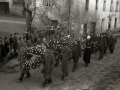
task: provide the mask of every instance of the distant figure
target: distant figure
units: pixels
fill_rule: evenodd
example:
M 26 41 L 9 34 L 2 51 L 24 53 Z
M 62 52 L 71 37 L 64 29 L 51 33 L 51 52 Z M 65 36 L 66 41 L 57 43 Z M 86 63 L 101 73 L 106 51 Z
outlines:
M 7 37 L 5 37 L 4 40 L 5 48 L 6 54 L 8 54 L 10 50 L 9 49 L 9 43 L 7 39 Z
M 14 53 L 17 54 L 16 50 L 18 49 L 18 43 L 16 33 L 14 33 L 14 37 L 12 38 L 13 40 L 13 45 Z
M 12 51 L 13 47 L 13 34 L 10 34 L 9 42 L 10 44 L 10 51 Z

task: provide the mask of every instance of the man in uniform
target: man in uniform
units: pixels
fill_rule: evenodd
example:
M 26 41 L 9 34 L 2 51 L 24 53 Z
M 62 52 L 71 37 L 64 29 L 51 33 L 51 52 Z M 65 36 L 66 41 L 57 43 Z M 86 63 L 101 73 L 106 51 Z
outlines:
M 77 63 L 78 65 L 79 54 L 79 50 L 77 41 L 74 42 L 74 48 L 73 46 L 72 52 L 73 58 L 72 56 L 74 63 L 72 72 L 74 72 L 76 68 L 77 70 L 78 66 Z
M 20 66 L 21 74 L 19 80 L 22 81 L 24 77 L 25 73 L 27 75 L 26 79 L 27 78 L 31 77 L 29 70 L 22 66 L 22 59 L 25 53 L 27 52 L 28 48 L 26 43 L 24 42 L 23 41 L 23 45 L 20 49 L 18 56 L 18 61 L 20 62 Z
M 62 75 L 62 80 L 64 80 L 64 77 L 67 76 L 68 76 L 68 65 L 69 61 L 72 56 L 72 51 L 71 50 L 67 45 L 67 43 L 63 43 L 62 48 L 62 70 L 63 74 Z
M 106 39 L 104 39 L 103 34 L 103 32 L 100 37 L 99 44 L 99 51 L 100 53 L 99 60 L 103 58 L 104 52 L 106 45 Z
M 110 53 L 114 53 L 113 52 L 115 48 L 115 45 L 117 41 L 116 37 L 115 37 L 113 33 L 111 38 L 112 40 L 112 41 L 110 45 L 109 46 Z
M 55 58 L 53 54 L 51 52 L 49 46 L 47 46 L 46 49 L 45 56 L 44 69 L 44 76 L 45 80 L 43 84 L 44 88 L 46 85 L 47 84 L 53 83 L 52 82 L 52 80 L 51 75 L 53 70 L 55 66 Z

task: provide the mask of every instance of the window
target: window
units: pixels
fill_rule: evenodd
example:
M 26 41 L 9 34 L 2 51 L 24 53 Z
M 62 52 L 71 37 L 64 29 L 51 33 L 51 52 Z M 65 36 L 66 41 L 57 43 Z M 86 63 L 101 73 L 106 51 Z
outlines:
M 108 26 L 108 30 L 110 30 L 111 26 L 111 19 L 109 19 Z
M 89 7 L 89 0 L 86 0 L 85 9 L 86 10 L 88 11 Z
M 106 9 L 106 0 L 104 0 L 103 9 L 104 12 Z
M 101 32 L 104 31 L 105 21 L 105 19 L 102 19 L 101 24 Z
M 119 2 L 116 2 L 116 12 L 118 12 L 119 4 Z
M 98 0 L 96 0 L 96 5 L 95 9 L 98 10 Z
M 115 23 L 114 28 L 116 28 L 117 24 L 117 18 L 115 18 Z
M 114 11 L 113 10 L 113 0 L 111 2 L 110 8 L 110 12 Z
M 52 0 L 44 0 L 45 2 L 44 1 L 45 6 L 52 6 L 53 3 Z
M 87 24 L 84 24 L 83 34 L 84 32 L 84 34 L 87 33 Z

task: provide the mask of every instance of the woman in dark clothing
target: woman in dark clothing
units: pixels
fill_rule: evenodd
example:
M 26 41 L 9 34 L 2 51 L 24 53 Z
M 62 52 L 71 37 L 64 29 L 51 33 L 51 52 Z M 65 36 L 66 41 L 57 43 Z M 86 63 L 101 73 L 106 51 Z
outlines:
M 86 47 L 84 51 L 83 60 L 86 64 L 86 68 L 88 65 L 89 62 L 90 64 L 91 52 L 91 43 L 90 36 L 88 36 L 86 42 Z

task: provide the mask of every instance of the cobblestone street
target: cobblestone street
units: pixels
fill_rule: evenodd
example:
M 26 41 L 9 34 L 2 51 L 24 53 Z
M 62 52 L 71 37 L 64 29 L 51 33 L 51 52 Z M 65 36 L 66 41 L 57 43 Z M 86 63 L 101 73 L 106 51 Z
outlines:
M 41 86 L 44 80 L 42 73 L 41 75 L 42 65 L 40 68 L 33 70 L 31 70 L 31 73 L 32 77 L 28 79 L 24 78 L 23 82 L 19 82 L 18 79 L 20 74 L 19 67 L 10 68 L 7 64 L 4 68 L 0 69 L 0 80 L 1 80 L 0 84 L 1 90 L 120 90 L 119 84 L 120 82 L 120 70 L 119 72 L 120 64 L 120 59 L 119 61 L 120 55 L 119 57 L 120 51 L 119 47 L 120 45 L 120 38 L 118 38 L 115 51 L 114 54 L 109 54 L 109 52 L 107 52 L 108 56 L 108 59 L 106 55 L 104 57 L 101 61 L 98 61 L 98 57 L 99 53 L 95 54 L 97 55 L 92 55 L 91 62 L 91 64 L 87 67 L 84 66 L 84 62 L 83 62 L 81 57 L 79 60 L 79 67 L 73 74 L 72 71 L 73 61 L 70 61 L 69 66 L 69 73 L 68 77 L 65 78 L 65 81 L 61 81 L 61 64 L 56 68 L 54 69 L 52 77 L 53 79 L 53 83 L 49 85 L 48 85 L 44 88 Z

